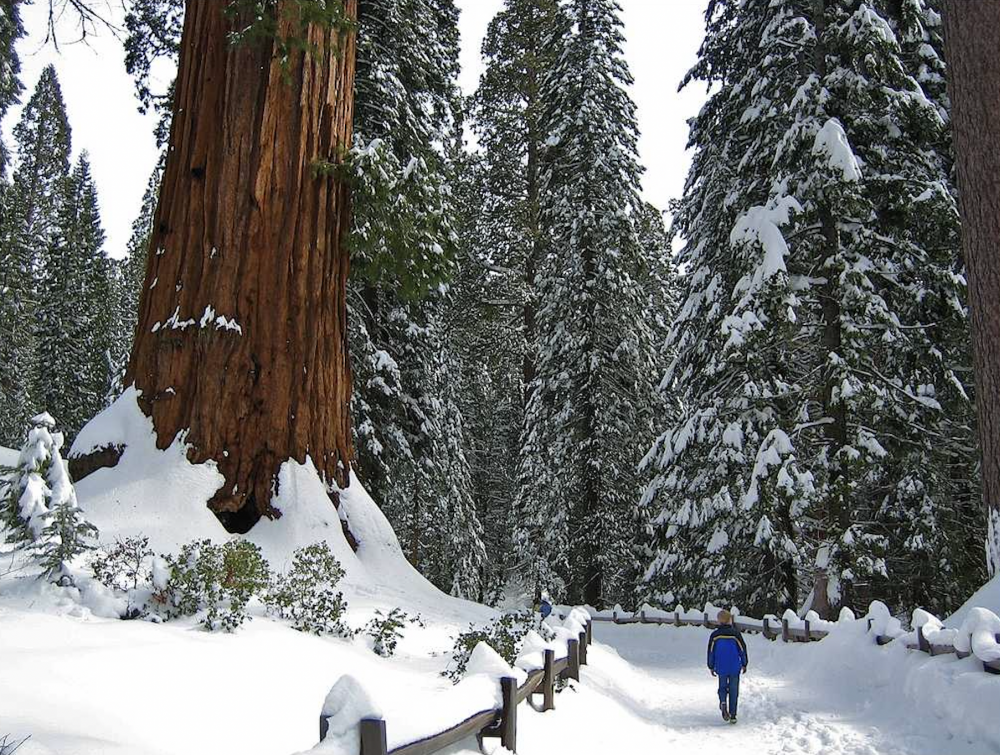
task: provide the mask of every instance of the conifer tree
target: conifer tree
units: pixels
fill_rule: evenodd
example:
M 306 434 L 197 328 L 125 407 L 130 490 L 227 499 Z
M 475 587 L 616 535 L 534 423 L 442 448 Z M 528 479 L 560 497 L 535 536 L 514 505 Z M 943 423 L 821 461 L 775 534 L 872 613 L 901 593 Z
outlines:
M 359 4 L 359 23 L 354 204 L 350 325 L 355 384 L 353 404 L 358 474 L 393 524 L 409 559 L 440 587 L 472 598 L 480 595 L 485 548 L 474 502 L 461 407 L 455 389 L 461 379 L 447 323 L 451 295 L 442 284 L 454 271 L 456 211 L 451 189 L 455 176 L 446 149 L 458 127 L 456 76 L 458 55 L 457 12 L 451 0 L 365 0 Z
M 20 19 L 20 12 L 18 3 L 5 3 L 0 8 L 0 120 L 4 117 L 8 108 L 18 100 L 22 87 L 19 79 L 20 61 L 15 48 L 16 43 L 23 33 L 23 28 Z M 9 159 L 5 142 L 0 135 L 0 208 L 3 208 L 3 196 L 7 174 L 7 166 Z M 2 223 L 0 223 L 0 234 L 2 234 Z
M 519 568 L 513 557 L 514 501 L 517 489 L 516 465 L 497 463 L 498 459 L 517 459 L 523 414 L 522 353 L 521 303 L 511 289 L 517 279 L 515 271 L 500 271 L 490 260 L 493 239 L 482 211 L 486 194 L 482 153 L 465 153 L 456 163 L 459 252 L 456 277 L 452 284 L 448 320 L 454 348 L 460 369 L 460 401 L 466 439 L 466 453 L 471 470 L 473 496 L 481 523 L 489 559 L 484 569 L 482 602 L 494 604 L 500 600 L 511 577 Z
M 661 471 L 646 495 L 663 501 L 657 528 L 657 552 L 648 574 L 653 593 L 687 602 L 713 597 L 756 607 L 805 604 L 825 613 L 887 591 L 931 601 L 929 571 L 900 567 L 938 557 L 933 567 L 957 575 L 966 571 L 961 520 L 968 520 L 966 481 L 975 478 L 966 461 L 971 418 L 966 371 L 964 287 L 958 255 L 955 203 L 944 156 L 936 152 L 946 122 L 906 66 L 904 51 L 880 3 L 783 1 L 765 4 L 713 3 L 700 62 L 690 76 L 719 86 L 691 128 L 697 152 L 677 223 L 686 240 L 687 299 L 669 340 L 678 354 L 666 377 L 683 387 L 685 415 L 661 437 L 650 457 Z M 933 596 L 943 608 L 954 605 L 955 593 Z
M 552 38 L 566 29 L 556 0 L 508 0 L 490 24 L 481 49 L 485 68 L 473 101 L 473 123 L 483 154 L 482 176 L 484 187 L 480 209 L 484 259 L 479 262 L 489 271 L 496 301 L 508 301 L 520 322 L 520 338 L 505 344 L 521 361 L 523 402 L 534 377 L 537 345 L 536 325 L 538 304 L 534 281 L 542 253 L 541 206 L 541 158 L 545 139 L 541 85 L 554 64 L 558 47 Z
M 569 600 L 601 605 L 632 596 L 624 575 L 631 566 L 632 512 L 641 487 L 636 468 L 651 432 L 648 408 L 655 399 L 652 333 L 645 318 L 644 293 L 637 281 L 644 264 L 634 219 L 640 208 L 635 108 L 625 89 L 632 81 L 622 54 L 623 39 L 618 5 L 610 0 L 577 0 L 566 7 L 572 30 L 562 35 L 558 61 L 541 86 L 547 137 L 542 162 L 542 222 L 548 246 L 537 277 L 539 347 L 537 369 L 527 406 L 518 509 L 518 545 L 525 560 L 534 565 L 535 578 L 543 581 L 558 575 L 567 586 Z
M 70 175 L 63 182 L 57 214 L 57 225 L 43 254 L 38 288 L 36 341 L 40 365 L 34 392 L 37 402 L 62 416 L 67 437 L 71 440 L 85 423 L 104 407 L 111 380 L 110 355 L 114 308 L 108 304 L 112 301 L 112 266 L 103 249 L 104 233 L 101 227 L 96 189 L 92 177 L 87 153 L 83 152 Z
M 4 239 L 0 254 L 0 287 L 5 293 L 0 312 L 0 331 L 5 335 L 0 344 L 0 442 L 14 443 L 36 403 L 33 391 L 38 378 L 36 317 L 38 272 L 43 263 L 45 250 L 52 246 L 59 222 L 58 213 L 62 187 L 69 172 L 70 130 L 55 69 L 49 65 L 44 71 L 13 132 L 18 162 L 11 187 L 5 200 Z
M 44 413 L 31 419 L 27 439 L 22 445 L 17 464 L 11 475 L 0 480 L 1 503 L 0 524 L 6 541 L 23 546 L 30 555 L 38 558 L 44 575 L 58 581 L 73 580 L 68 567 L 74 558 L 93 548 L 98 533 L 96 527 L 85 519 L 77 503 L 75 491 L 65 462 L 61 454 L 63 435 L 55 430 L 55 422 L 50 414 Z

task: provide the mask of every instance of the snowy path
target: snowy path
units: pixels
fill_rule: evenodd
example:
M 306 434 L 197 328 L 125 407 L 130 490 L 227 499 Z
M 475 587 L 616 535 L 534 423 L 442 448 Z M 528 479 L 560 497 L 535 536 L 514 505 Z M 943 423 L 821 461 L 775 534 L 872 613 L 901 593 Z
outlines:
M 590 654 L 591 665 L 584 669 L 582 683 L 558 696 L 556 712 L 542 716 L 526 709 L 519 719 L 518 752 L 522 755 L 561 752 L 583 755 L 657 752 L 666 755 L 778 755 L 982 755 L 999 752 L 995 743 L 954 738 L 936 717 L 916 714 L 897 684 L 855 679 L 853 673 L 822 673 L 823 678 L 810 678 L 818 646 L 774 644 L 755 636 L 747 637 L 752 666 L 741 688 L 740 723 L 734 727 L 724 723 L 718 713 L 715 681 L 705 669 L 704 655 L 708 634 L 701 628 L 596 625 L 595 645 Z

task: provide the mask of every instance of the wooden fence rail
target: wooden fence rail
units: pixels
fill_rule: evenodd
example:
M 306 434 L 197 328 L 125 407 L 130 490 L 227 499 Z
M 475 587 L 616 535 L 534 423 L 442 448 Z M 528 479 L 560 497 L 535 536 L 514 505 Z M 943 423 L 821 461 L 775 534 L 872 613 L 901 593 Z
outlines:
M 762 634 L 766 639 L 775 640 L 779 638 L 784 642 L 805 642 L 818 641 L 828 636 L 829 632 L 823 629 L 810 627 L 810 620 L 804 620 L 804 627 L 791 627 L 787 619 L 780 619 L 780 628 L 772 627 L 767 617 L 760 622 L 746 622 L 737 618 L 733 623 L 741 632 Z M 709 628 L 719 627 L 719 622 L 710 619 L 707 612 L 697 619 L 682 618 L 679 612 L 675 611 L 673 617 L 647 617 L 645 611 L 640 611 L 638 615 L 626 617 L 593 617 L 592 621 L 612 622 L 618 624 L 632 624 L 637 623 L 676 626 L 697 626 Z M 931 643 L 924 636 L 923 627 L 918 627 L 917 632 L 917 643 L 906 642 L 906 648 L 926 653 L 933 656 L 953 654 L 960 658 L 970 657 L 971 653 L 956 650 L 952 643 Z M 1000 660 L 982 662 L 984 671 L 994 674 L 1000 674 Z M 883 635 L 876 635 L 875 640 L 880 647 L 895 641 L 895 637 Z M 872 620 L 868 618 L 868 629 L 871 630 Z M 1000 644 L 1000 632 L 996 636 L 996 641 Z
M 555 708 L 555 687 L 558 679 L 580 679 L 580 667 L 587 664 L 587 648 L 592 642 L 592 628 L 589 620 L 578 638 L 567 640 L 567 656 L 557 659 L 553 649 L 543 651 L 543 668 L 529 672 L 524 682 L 519 686 L 513 677 L 500 678 L 501 707 L 478 712 L 442 732 L 388 750 L 387 723 L 384 718 L 367 718 L 360 721 L 360 755 L 432 755 L 469 737 L 476 736 L 481 746 L 484 738 L 497 738 L 506 749 L 516 753 L 517 735 L 517 709 L 519 704 L 526 701 L 537 711 L 546 712 Z M 328 732 L 330 715 L 321 715 L 319 723 L 320 742 L 324 740 Z M 536 695 L 542 697 L 539 705 L 535 699 Z

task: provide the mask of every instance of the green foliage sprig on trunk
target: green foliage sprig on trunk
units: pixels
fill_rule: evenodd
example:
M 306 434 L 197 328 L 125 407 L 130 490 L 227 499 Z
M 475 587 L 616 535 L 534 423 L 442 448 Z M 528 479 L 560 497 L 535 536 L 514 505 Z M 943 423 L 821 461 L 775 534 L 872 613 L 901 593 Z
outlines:
M 312 26 L 346 32 L 354 28 L 354 21 L 349 17 L 341 0 L 230 0 L 225 12 L 227 16 L 242 26 L 231 32 L 230 39 L 232 44 L 274 43 L 276 54 L 284 67 L 293 52 L 300 50 L 311 56 L 318 52 L 316 45 L 308 39 L 308 29 Z M 288 21 L 288 33 L 282 32 L 282 26 Z

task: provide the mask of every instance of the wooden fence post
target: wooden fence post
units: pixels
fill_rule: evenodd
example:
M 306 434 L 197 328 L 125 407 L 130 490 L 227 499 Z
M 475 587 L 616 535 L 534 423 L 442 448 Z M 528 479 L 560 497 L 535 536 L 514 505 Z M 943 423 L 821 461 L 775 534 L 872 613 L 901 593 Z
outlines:
M 502 709 L 500 725 L 501 746 L 512 752 L 516 752 L 517 706 L 517 680 L 512 677 L 502 677 L 501 682 L 502 700 Z
M 782 618 L 782 642 L 786 643 L 790 641 L 790 634 L 788 621 L 786 618 Z
M 575 639 L 570 639 L 567 641 L 568 663 L 566 673 L 567 677 L 579 681 L 580 679 L 580 669 L 579 642 Z
M 805 635 L 805 640 L 807 643 L 812 641 L 811 632 L 810 622 L 807 618 L 805 621 L 804 619 Z
M 707 628 L 710 628 L 710 624 L 708 614 L 707 612 L 703 612 L 703 626 Z
M 769 620 L 766 616 L 762 621 L 762 633 L 765 639 L 771 640 L 769 625 Z
M 543 695 L 543 712 L 554 709 L 554 688 L 555 684 L 554 663 L 554 650 L 547 648 L 544 652 Z
M 674 613 L 674 622 L 676 627 L 681 627 L 681 621 L 679 613 L 679 611 L 675 610 Z
M 924 628 L 921 626 L 916 629 L 917 635 L 918 650 L 932 655 L 932 649 L 924 633 Z
M 586 638 L 588 646 L 592 644 L 593 640 L 592 630 L 593 620 L 587 622 L 586 627 Z
M 325 740 L 329 729 L 329 720 L 331 716 L 321 714 L 319 718 L 319 741 L 321 742 Z
M 377 719 L 367 718 L 361 720 L 360 725 L 361 751 L 360 755 L 387 755 L 387 746 L 386 723 L 384 719 Z
M 579 665 L 582 666 L 587 665 L 587 635 L 586 631 L 582 631 L 579 636 L 578 650 L 579 656 Z
M 991 674 L 995 674 L 1000 675 L 1000 668 L 997 667 L 995 661 L 992 663 L 984 661 L 983 666 L 984 671 Z M 997 643 L 1000 643 L 1000 633 L 995 634 L 995 639 Z
M 647 623 L 646 616 L 644 608 L 643 610 L 640 610 L 640 623 Z

